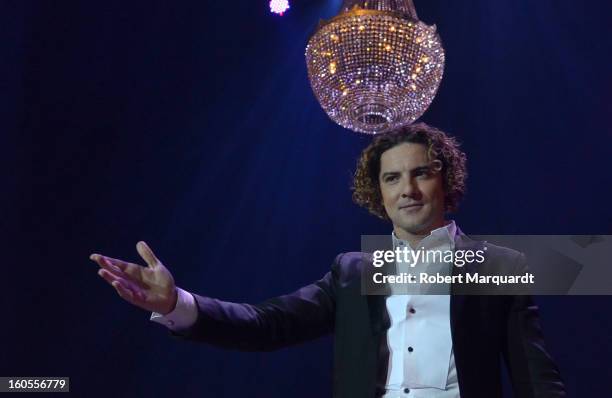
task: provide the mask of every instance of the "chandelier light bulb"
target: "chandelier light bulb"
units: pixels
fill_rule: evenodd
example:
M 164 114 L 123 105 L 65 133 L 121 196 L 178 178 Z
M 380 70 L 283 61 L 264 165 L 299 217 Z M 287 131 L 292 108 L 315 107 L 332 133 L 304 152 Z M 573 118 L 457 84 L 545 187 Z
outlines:
M 426 111 L 436 94 L 443 75 L 445 56 L 435 25 L 429 26 L 418 19 L 412 0 L 345 0 L 339 14 L 328 21 L 322 21 L 308 43 L 305 53 L 309 77 L 314 94 L 324 110 L 334 122 L 353 131 L 370 134 L 381 133 L 415 121 Z
M 290 7 L 288 0 L 271 0 L 270 3 L 270 8 L 271 12 L 276 13 L 282 16 L 284 12 L 286 12 Z

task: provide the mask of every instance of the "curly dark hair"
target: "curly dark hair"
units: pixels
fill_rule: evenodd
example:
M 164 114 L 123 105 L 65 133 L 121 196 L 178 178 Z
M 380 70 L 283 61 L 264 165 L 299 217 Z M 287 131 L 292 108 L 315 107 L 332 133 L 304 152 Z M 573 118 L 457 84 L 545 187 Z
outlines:
M 458 141 L 442 131 L 423 123 L 416 123 L 376 136 L 372 142 L 361 153 L 354 176 L 352 198 L 355 203 L 365 208 L 375 215 L 385 220 L 389 220 L 383 204 L 379 183 L 380 161 L 382 154 L 386 151 L 402 143 L 418 143 L 426 146 L 428 158 L 432 160 L 439 159 L 442 163 L 442 172 L 445 196 L 445 211 L 450 212 L 456 211 L 459 203 L 466 191 L 467 170 L 465 153 L 460 150 Z

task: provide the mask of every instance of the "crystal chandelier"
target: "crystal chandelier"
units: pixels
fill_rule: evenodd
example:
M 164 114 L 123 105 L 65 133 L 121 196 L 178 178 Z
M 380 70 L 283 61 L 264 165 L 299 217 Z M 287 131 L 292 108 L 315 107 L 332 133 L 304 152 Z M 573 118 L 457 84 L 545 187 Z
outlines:
M 328 21 L 322 21 L 310 39 L 306 48 L 306 59 L 309 77 L 314 94 L 324 110 L 332 120 L 344 127 L 358 132 L 372 134 L 381 133 L 412 122 L 422 115 L 431 103 L 442 79 L 445 55 L 435 25 L 429 26 L 418 20 L 412 0 L 344 0 L 340 13 Z

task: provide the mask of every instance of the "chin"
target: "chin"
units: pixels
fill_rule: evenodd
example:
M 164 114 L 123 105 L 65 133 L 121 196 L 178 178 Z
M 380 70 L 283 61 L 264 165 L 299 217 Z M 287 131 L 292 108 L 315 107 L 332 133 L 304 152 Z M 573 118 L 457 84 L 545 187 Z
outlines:
M 424 219 L 420 217 L 417 219 L 406 220 L 399 225 L 406 231 L 413 234 L 419 234 L 428 229 L 432 224 L 432 220 Z

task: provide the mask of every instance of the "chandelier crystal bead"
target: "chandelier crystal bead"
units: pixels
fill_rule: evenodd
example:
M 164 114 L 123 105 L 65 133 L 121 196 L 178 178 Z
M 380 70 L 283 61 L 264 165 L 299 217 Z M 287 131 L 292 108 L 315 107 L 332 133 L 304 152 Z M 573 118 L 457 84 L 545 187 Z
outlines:
M 433 101 L 443 75 L 445 57 L 443 48 L 435 26 L 429 26 L 419 20 L 411 0 L 390 0 L 368 1 L 345 0 L 339 14 L 328 21 L 322 22 L 309 40 L 305 54 L 310 82 L 315 95 L 324 110 L 333 121 L 346 128 L 362 133 L 377 134 L 411 123 L 421 116 Z

